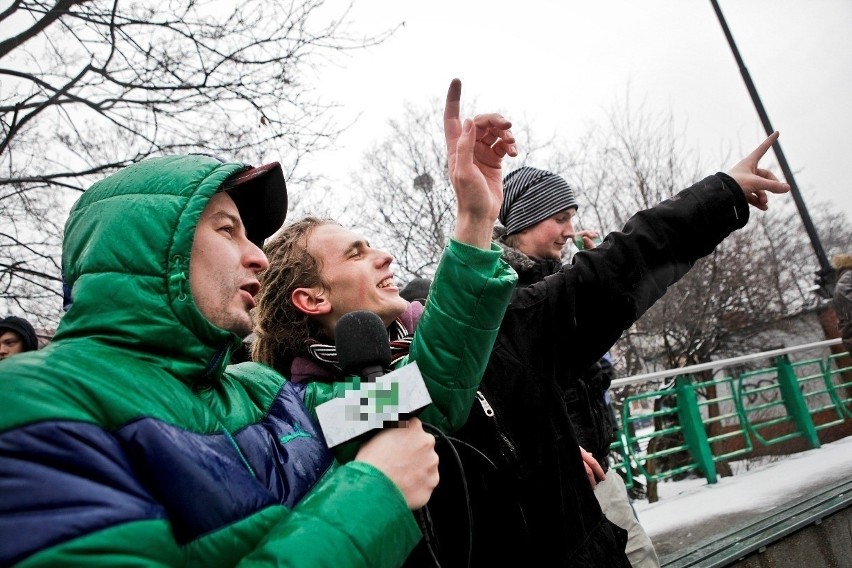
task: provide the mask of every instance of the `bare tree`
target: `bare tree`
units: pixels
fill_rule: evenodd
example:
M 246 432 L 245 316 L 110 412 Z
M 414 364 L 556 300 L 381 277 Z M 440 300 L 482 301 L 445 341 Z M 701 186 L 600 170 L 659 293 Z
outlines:
M 152 155 L 198 151 L 254 162 L 273 155 L 293 177 L 303 156 L 326 146 L 340 130 L 328 117 L 332 104 L 323 101 L 311 90 L 311 71 L 340 52 L 380 43 L 390 32 L 360 38 L 348 32 L 347 10 L 330 20 L 322 14 L 323 0 L 292 0 L 288 2 L 245 1 L 235 4 L 203 0 L 126 2 L 98 0 L 58 0 L 52 4 L 36 1 L 14 0 L 0 15 L 6 35 L 0 39 L 0 217 L 0 301 L 50 322 L 57 320 L 60 291 L 59 257 L 60 222 L 74 196 L 111 171 Z M 302 172 L 299 181 L 311 182 Z
M 705 175 L 707 169 L 697 154 L 690 149 L 682 131 L 678 130 L 675 120 L 670 113 L 652 113 L 642 104 L 632 106 L 629 91 L 623 101 L 614 105 L 608 115 L 607 124 L 593 125 L 579 142 L 580 153 L 576 164 L 564 175 L 577 188 L 581 219 L 588 228 L 607 232 L 620 229 L 634 212 L 654 206 Z
M 355 183 L 364 197 L 352 212 L 353 223 L 371 237 L 371 241 L 392 253 L 405 278 L 432 276 L 438 259 L 451 233 L 455 218 L 455 197 L 447 175 L 446 148 L 442 132 L 441 106 L 437 100 L 421 107 L 406 103 L 402 119 L 391 119 L 388 124 L 393 134 L 373 147 L 365 156 L 365 168 L 355 176 Z

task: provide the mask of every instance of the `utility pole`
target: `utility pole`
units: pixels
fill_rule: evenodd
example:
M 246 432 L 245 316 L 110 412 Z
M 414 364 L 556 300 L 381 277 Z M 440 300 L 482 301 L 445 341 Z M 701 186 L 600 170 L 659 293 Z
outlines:
M 820 265 L 815 281 L 818 287 L 816 292 L 820 297 L 827 299 L 831 298 L 833 293 L 836 279 L 836 273 L 827 258 L 818 235 L 803 200 L 791 170 L 782 151 L 780 143 L 775 141 L 773 148 L 785 178 L 790 187 L 793 198 Z M 771 124 L 747 69 L 740 55 L 732 35 L 719 6 L 717 0 L 711 0 L 712 4 L 746 85 L 767 135 L 771 134 L 775 131 Z

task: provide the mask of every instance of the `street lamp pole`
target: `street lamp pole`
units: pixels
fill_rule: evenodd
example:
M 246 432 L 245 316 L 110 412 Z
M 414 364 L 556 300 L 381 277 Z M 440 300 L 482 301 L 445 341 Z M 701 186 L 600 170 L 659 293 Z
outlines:
M 820 265 L 820 269 L 816 272 L 817 294 L 826 299 L 831 298 L 836 278 L 835 271 L 828 260 L 818 235 L 803 200 L 791 170 L 783 153 L 780 143 L 776 139 L 773 148 L 785 178 L 790 187 L 793 198 Z M 714 9 L 729 45 L 733 53 L 741 73 L 767 135 L 771 135 L 774 131 L 748 71 L 740 55 L 729 28 L 718 4 L 717 0 L 711 0 Z

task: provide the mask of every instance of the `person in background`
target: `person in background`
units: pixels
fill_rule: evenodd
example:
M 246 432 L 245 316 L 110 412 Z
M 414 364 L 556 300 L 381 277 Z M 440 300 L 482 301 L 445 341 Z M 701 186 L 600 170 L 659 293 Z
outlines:
M 416 301 L 424 305 L 426 301 L 432 282 L 430 279 L 421 277 L 415 277 L 410 281 L 400 290 L 399 295 L 408 302 L 414 302 Z
M 838 322 L 838 329 L 845 349 L 852 355 L 852 255 L 846 254 L 838 254 L 832 258 L 832 264 L 837 272 L 837 279 L 833 296 L 833 304 Z
M 17 354 L 30 351 L 34 351 L 38 349 L 38 339 L 35 331 L 33 327 L 26 319 L 15 316 L 8 316 L 0 320 L 0 361 Z
M 283 174 L 278 162 L 255 167 L 199 154 L 152 158 L 127 167 L 94 184 L 76 201 L 65 227 L 62 258 L 69 305 L 52 342 L 43 349 L 3 361 L 0 394 L 0 565 L 54 566 L 105 565 L 212 566 L 257 565 L 398 567 L 422 537 L 413 513 L 427 502 L 439 479 L 435 440 L 415 417 L 403 428 L 385 429 L 361 445 L 351 462 L 340 464 L 327 446 L 311 411 L 324 394 L 290 382 L 270 368 L 254 363 L 228 365 L 232 353 L 251 330 L 259 272 L 269 266 L 260 246 L 284 221 L 288 202 Z
M 526 166 L 509 173 L 504 180 L 506 195 L 500 217 L 501 225 L 495 229 L 495 240 L 503 249 L 503 257 L 519 273 L 519 286 L 530 286 L 560 272 L 563 266 L 562 258 L 565 247 L 582 238 L 580 250 L 590 250 L 596 247 L 597 231 L 576 231 L 573 223 L 579 207 L 574 191 L 562 177 L 545 170 Z M 594 495 L 607 519 L 628 532 L 626 553 L 632 567 L 659 568 L 659 562 L 653 544 L 636 518 L 623 480 L 617 474 L 607 475 L 609 447 L 614 439 L 615 424 L 605 398 L 614 374 L 607 352 L 585 370 L 577 369 L 571 360 L 575 355 L 569 344 L 564 346 L 563 355 L 552 379 L 558 384 L 571 425 L 577 437 L 587 477 L 594 490 Z M 608 311 L 602 308 L 600 318 L 610 317 Z M 539 317 L 534 310 L 529 310 L 529 317 Z M 541 350 L 549 348 L 545 341 Z

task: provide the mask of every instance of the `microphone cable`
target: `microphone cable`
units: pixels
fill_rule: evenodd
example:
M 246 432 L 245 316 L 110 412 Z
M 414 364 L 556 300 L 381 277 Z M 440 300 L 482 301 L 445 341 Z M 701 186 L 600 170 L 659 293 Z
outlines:
M 430 424 L 423 423 L 424 430 L 431 433 L 445 443 L 452 453 L 460 475 L 468 522 L 468 543 L 465 566 L 470 568 L 472 560 L 474 533 L 474 519 L 467 478 L 461 457 L 455 445 L 456 444 L 474 453 L 487 464 L 494 473 L 500 475 L 500 469 L 491 458 L 479 449 L 466 441 L 447 435 L 439 429 Z M 435 568 L 442 568 L 439 556 L 437 537 L 434 522 L 427 505 L 414 512 L 424 536 L 424 541 L 434 564 Z M 524 508 L 516 496 L 513 500 L 515 506 L 525 533 L 529 531 L 524 512 Z
M 473 540 L 473 515 L 466 476 L 460 455 L 454 445 L 453 440 L 464 443 L 457 439 L 451 438 L 439 429 L 429 424 L 423 423 L 424 429 L 434 435 L 445 443 L 452 453 L 459 471 L 466 508 L 468 523 L 468 541 L 466 566 L 469 568 L 471 564 Z M 436 536 L 434 524 L 428 509 L 428 502 L 418 513 L 418 519 L 421 523 L 426 544 L 436 568 L 442 568 L 435 547 Z

